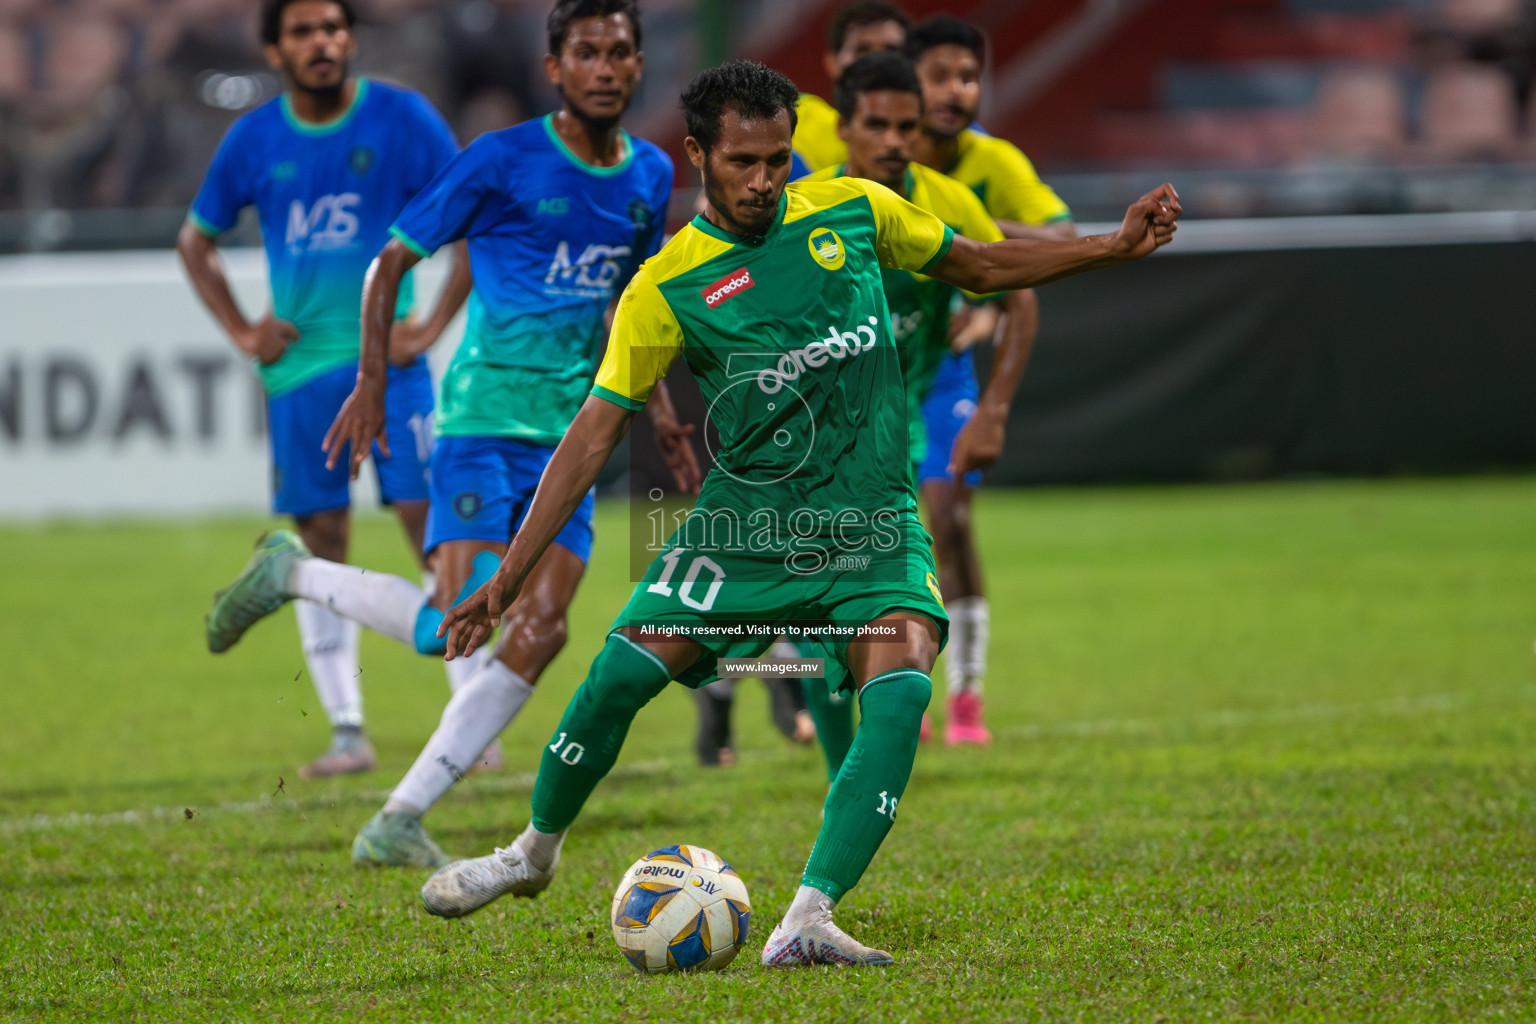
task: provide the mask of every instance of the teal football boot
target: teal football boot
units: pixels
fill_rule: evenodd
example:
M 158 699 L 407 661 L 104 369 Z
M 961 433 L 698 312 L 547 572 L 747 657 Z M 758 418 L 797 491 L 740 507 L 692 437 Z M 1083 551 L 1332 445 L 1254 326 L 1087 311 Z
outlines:
M 205 619 L 207 645 L 211 653 L 221 653 L 232 647 L 252 625 L 281 608 L 290 598 L 285 589 L 288 577 L 297 561 L 311 555 L 296 533 L 285 530 L 273 530 L 259 537 L 252 558 L 230 586 L 216 594 L 213 607 Z
M 381 811 L 372 818 L 355 837 L 352 849 L 353 864 L 360 866 L 388 866 L 438 869 L 450 863 L 452 859 L 435 843 L 417 818 L 407 813 L 388 813 Z

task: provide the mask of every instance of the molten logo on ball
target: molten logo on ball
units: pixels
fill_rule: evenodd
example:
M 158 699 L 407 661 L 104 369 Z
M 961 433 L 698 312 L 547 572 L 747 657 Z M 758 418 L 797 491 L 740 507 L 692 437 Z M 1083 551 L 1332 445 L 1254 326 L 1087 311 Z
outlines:
M 722 969 L 734 959 L 749 933 L 750 906 L 744 882 L 729 865 L 712 852 L 696 846 L 681 845 L 655 850 L 632 865 L 619 883 L 612 902 L 611 920 L 614 937 L 623 955 L 641 973 Z

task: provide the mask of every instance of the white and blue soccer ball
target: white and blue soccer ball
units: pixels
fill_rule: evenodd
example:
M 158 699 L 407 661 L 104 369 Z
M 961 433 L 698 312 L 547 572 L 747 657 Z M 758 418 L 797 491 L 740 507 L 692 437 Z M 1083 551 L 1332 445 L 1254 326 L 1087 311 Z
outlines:
M 611 915 L 612 932 L 622 954 L 641 973 L 721 969 L 730 963 L 748 938 L 751 907 L 744 882 L 731 866 L 711 851 L 690 844 L 661 848 L 636 861 L 624 874 L 614 894 Z

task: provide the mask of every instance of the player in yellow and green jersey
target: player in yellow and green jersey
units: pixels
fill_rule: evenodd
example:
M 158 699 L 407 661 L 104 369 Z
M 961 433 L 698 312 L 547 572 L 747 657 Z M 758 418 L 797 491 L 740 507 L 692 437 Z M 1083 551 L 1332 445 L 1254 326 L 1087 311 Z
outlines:
M 884 269 L 882 278 L 906 388 L 911 463 L 914 473 L 931 457 L 960 477 L 991 465 L 1000 453 L 1005 419 L 1029 354 L 1032 336 L 1027 293 L 1010 291 L 1001 299 L 1008 313 L 998 344 L 991 377 L 980 406 L 988 411 L 973 420 L 975 427 L 962 433 L 959 445 L 947 437 L 942 451 L 931 452 L 922 410 L 941 364 L 950 356 L 951 310 L 959 291 L 944 281 L 903 270 Z M 806 181 L 828 181 L 845 175 L 878 181 L 919 208 L 934 214 L 957 234 L 987 243 L 1004 237 L 975 194 L 955 180 L 910 160 L 910 147 L 923 115 L 922 89 L 909 61 L 899 53 L 874 53 L 854 61 L 837 80 L 835 96 L 840 116 L 839 133 L 849 150 L 849 162 L 814 173 Z M 833 778 L 852 739 L 851 706 L 812 681 L 804 689 Z
M 1024 153 L 1010 142 L 977 130 L 974 123 L 981 103 L 981 75 L 984 57 L 984 37 L 977 29 L 946 15 L 934 15 L 909 31 L 904 48 L 913 61 L 924 89 L 925 113 L 921 134 L 914 140 L 914 159 L 959 180 L 977 194 L 1007 237 L 1057 239 L 1075 237 L 1070 209 L 1040 177 Z
M 982 679 L 985 674 L 989 611 L 971 513 L 972 498 L 982 474 L 957 475 L 951 472 L 946 450 L 979 427 L 1001 440 L 1002 423 L 979 394 L 971 351 L 963 347 L 964 340 L 987 332 L 985 323 L 976 323 L 957 342 L 961 350 L 942 361 L 922 409 L 930 440 L 928 456 L 918 467 L 918 482 L 935 539 L 941 585 L 953 622 L 953 641 L 945 658 L 948 696 L 944 738 L 950 743 L 989 743 L 982 707 Z M 1015 145 L 977 130 L 973 122 L 980 104 L 984 41 L 980 31 L 943 14 L 928 19 L 909 31 L 906 48 L 915 63 L 925 96 L 924 127 L 914 141 L 914 159 L 954 178 L 973 191 L 1009 238 L 1069 239 L 1076 236 L 1069 209 L 1039 177 L 1025 155 Z M 1038 326 L 1038 300 L 1029 294 L 1008 315 L 1014 329 L 1026 329 L 1031 343 Z
M 875 182 L 852 178 L 788 185 L 797 90 L 786 77 L 752 61 L 734 61 L 699 74 L 683 94 L 688 156 L 703 178 L 707 208 L 638 271 L 620 300 L 606 354 L 590 395 L 546 467 L 528 515 L 495 576 L 444 618 L 450 659 L 478 647 L 591 484 L 674 359 L 684 358 L 698 382 L 720 438 L 715 460 L 691 513 L 645 572 L 542 753 L 529 826 L 510 844 L 487 856 L 453 863 L 428 878 L 421 895 L 432 914 L 462 917 L 504 894 L 535 896 L 552 880 L 565 834 L 596 785 L 611 770 L 636 713 L 674 679 L 696 687 L 718 676 L 721 656 L 756 656 L 780 633 L 813 619 L 850 674 L 861 710 L 859 730 L 826 800 L 821 829 L 788 912 L 763 947 L 768 966 L 890 964 L 892 955 L 856 942 L 833 924 L 834 906 L 857 884 L 896 818 L 912 768 L 921 716 L 931 696 L 930 673 L 948 628 L 907 464 L 906 404 L 881 267 L 922 273 L 977 294 L 1004 292 L 1136 258 L 1170 240 L 1181 208 L 1167 184 L 1137 201 L 1113 235 L 1062 242 L 976 242 Z
M 886 0 L 860 0 L 843 7 L 835 14 L 829 26 L 827 48 L 823 56 L 823 68 L 829 80 L 834 82 L 850 64 L 867 53 L 902 49 L 911 20 L 899 6 Z M 841 163 L 847 160 L 847 147 L 837 133 L 838 113 L 834 106 L 815 93 L 801 93 L 798 100 L 797 121 L 793 140 L 796 162 L 792 179 Z

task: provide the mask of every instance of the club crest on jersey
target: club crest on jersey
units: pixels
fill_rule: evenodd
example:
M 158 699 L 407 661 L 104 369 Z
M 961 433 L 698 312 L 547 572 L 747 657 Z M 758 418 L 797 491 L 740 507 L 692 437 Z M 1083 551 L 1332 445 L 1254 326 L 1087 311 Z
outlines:
M 652 210 L 649 204 L 643 197 L 635 196 L 630 199 L 626 206 L 626 213 L 632 223 L 637 227 L 645 227 L 652 220 Z
M 358 146 L 352 149 L 349 158 L 349 164 L 354 173 L 360 176 L 366 173 L 372 166 L 374 162 L 374 152 L 366 146 Z
M 470 491 L 458 493 L 452 500 L 452 506 L 457 516 L 462 520 L 466 522 L 472 521 L 479 513 L 483 506 L 482 498 L 478 493 Z
M 712 309 L 743 291 L 754 286 L 754 282 L 747 268 L 741 267 L 702 289 L 700 293 L 708 307 Z
M 846 256 L 844 242 L 836 232 L 824 228 L 812 231 L 808 237 L 808 248 L 813 259 L 825 269 L 834 271 L 843 268 Z

